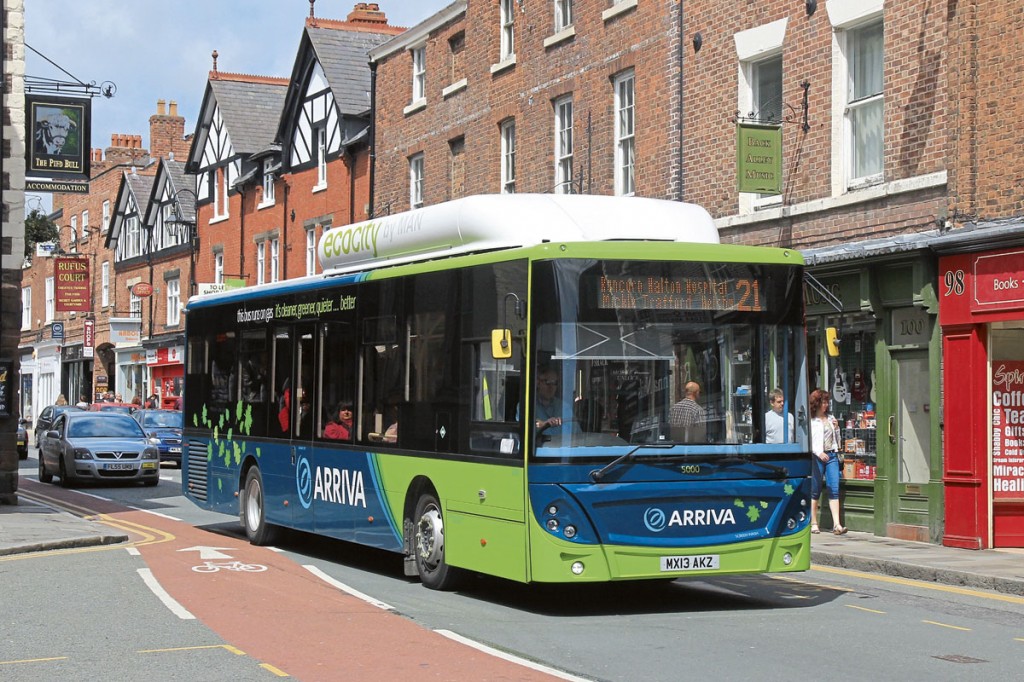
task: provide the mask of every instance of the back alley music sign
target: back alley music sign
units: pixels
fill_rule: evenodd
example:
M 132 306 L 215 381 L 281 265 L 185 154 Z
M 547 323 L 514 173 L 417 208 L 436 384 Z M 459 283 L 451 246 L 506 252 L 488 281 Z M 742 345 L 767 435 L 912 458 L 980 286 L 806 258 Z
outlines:
M 26 119 L 28 130 L 27 176 L 34 179 L 87 181 L 89 177 L 91 114 L 91 99 L 35 95 L 26 95 Z
M 1014 361 L 992 360 L 992 472 L 993 498 L 997 500 L 1024 499 L 1024 361 Z

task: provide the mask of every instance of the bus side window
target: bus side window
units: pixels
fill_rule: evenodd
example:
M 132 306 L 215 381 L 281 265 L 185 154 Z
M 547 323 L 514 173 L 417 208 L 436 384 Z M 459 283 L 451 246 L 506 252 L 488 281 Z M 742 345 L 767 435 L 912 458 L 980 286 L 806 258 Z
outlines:
M 292 369 L 292 354 L 291 331 L 289 327 L 281 326 L 274 329 L 272 368 L 271 380 L 274 391 L 272 398 L 273 414 L 269 431 L 272 435 L 287 436 L 291 433 L 291 414 L 294 395 L 291 381 Z
M 353 325 L 348 323 L 329 322 L 321 325 L 318 362 L 319 368 L 318 374 L 321 378 L 320 409 L 318 413 L 323 417 L 323 426 L 316 435 L 324 439 L 337 440 L 326 435 L 326 431 L 332 423 L 337 424 L 340 420 L 340 407 L 347 406 L 353 409 L 351 416 L 352 422 L 351 430 L 346 426 L 344 430 L 354 431 L 359 419 L 354 401 L 356 394 L 355 385 L 357 357 L 352 349 L 357 348 Z M 351 433 L 347 441 L 351 442 L 359 434 Z M 331 433 L 338 433 L 337 426 Z

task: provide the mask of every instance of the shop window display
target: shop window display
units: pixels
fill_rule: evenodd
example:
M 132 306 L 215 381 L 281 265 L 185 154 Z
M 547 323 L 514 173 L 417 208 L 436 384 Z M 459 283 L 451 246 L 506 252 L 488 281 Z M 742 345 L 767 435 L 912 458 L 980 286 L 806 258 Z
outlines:
M 875 343 L 876 336 L 873 321 L 847 317 L 843 322 L 839 357 L 823 359 L 817 352 L 812 355 L 816 364 L 812 369 L 817 385 L 829 391 L 832 396 L 832 413 L 840 424 L 841 442 L 844 454 L 843 478 L 847 480 L 873 480 L 877 473 L 877 441 Z M 811 343 L 821 349 L 822 340 L 819 336 Z

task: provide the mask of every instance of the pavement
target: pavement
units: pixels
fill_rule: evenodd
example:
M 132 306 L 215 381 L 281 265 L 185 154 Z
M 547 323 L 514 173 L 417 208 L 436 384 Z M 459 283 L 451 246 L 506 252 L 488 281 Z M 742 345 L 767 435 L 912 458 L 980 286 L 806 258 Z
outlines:
M 959 587 L 979 589 L 1024 596 L 1024 549 L 967 550 L 932 544 L 878 537 L 869 533 L 851 531 L 842 537 L 826 533 L 812 536 L 812 566 L 829 566 Z M 43 505 L 20 495 L 18 505 L 0 505 L 0 556 L 15 554 L 128 542 L 126 534 L 103 524 Z

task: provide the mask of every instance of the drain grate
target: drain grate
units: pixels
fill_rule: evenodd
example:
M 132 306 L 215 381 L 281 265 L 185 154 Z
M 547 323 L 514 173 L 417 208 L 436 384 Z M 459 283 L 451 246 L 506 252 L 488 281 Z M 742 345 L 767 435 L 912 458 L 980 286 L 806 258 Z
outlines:
M 948 655 L 933 656 L 933 658 L 956 663 L 986 663 L 988 661 L 967 656 L 950 654 Z

